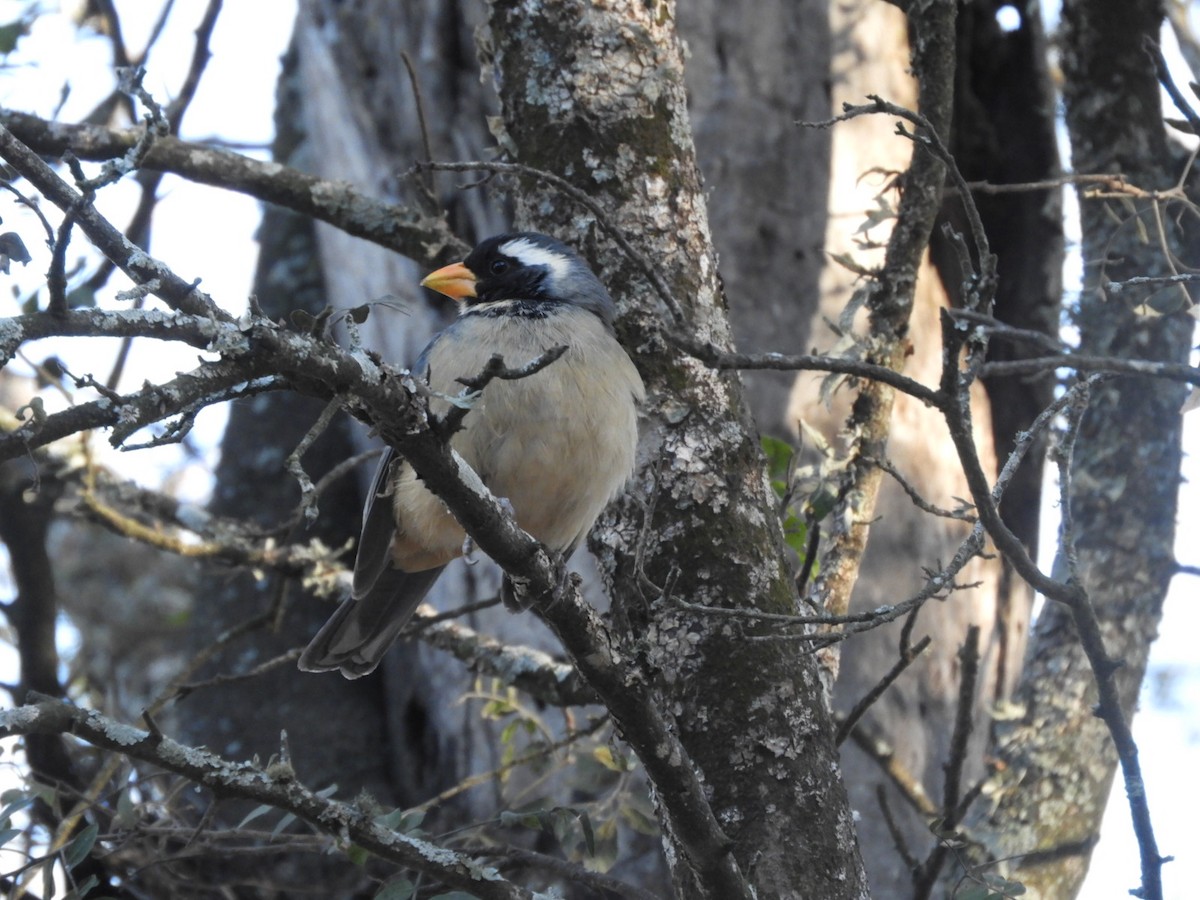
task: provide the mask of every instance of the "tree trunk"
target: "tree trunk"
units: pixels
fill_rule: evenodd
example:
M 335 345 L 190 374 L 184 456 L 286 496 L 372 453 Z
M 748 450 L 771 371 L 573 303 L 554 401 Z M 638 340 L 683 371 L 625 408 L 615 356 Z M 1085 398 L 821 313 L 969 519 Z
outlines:
M 864 895 L 866 890 L 814 660 L 775 642 L 746 640 L 768 630 L 751 620 L 734 630 L 721 618 L 684 612 L 671 597 L 714 607 L 788 611 L 796 601 L 757 439 L 737 380 L 697 366 L 658 338 L 659 322 L 669 314 L 637 265 L 620 252 L 602 226 L 563 195 L 529 184 L 518 203 L 518 221 L 556 233 L 574 233 L 622 307 L 618 330 L 640 366 L 650 394 L 643 454 L 659 463 L 641 475 L 637 493 L 656 498 L 648 529 L 643 507 L 627 502 L 603 536 L 602 564 L 611 575 L 618 643 L 662 693 L 662 709 L 671 710 L 684 747 L 702 773 L 714 813 L 732 842 L 733 859 L 761 896 L 823 897 Z M 613 224 L 638 238 L 638 249 L 665 280 L 684 315 L 683 327 L 701 339 L 727 345 L 729 335 L 686 111 L 682 60 L 670 4 L 614 3 L 601 10 L 586 3 L 545 5 L 533 16 L 526 7 L 498 2 L 492 6 L 490 38 L 506 133 L 523 164 L 565 175 L 599 202 Z M 669 851 L 677 894 L 696 898 L 722 896 L 697 877 L 700 860 L 683 858 Z M 652 584 L 672 586 L 661 594 L 639 581 L 630 547 L 644 540 L 644 574 Z M 669 846 L 683 822 L 664 820 Z
M 1126 717 L 1132 716 L 1169 581 L 1175 569 L 1173 550 L 1184 387 L 1164 381 L 1119 376 L 1093 388 L 1072 459 L 1070 500 L 1081 581 L 1098 615 L 1108 655 L 1123 663 L 1116 680 Z M 1091 714 L 1097 699 L 1094 674 L 1081 649 L 1070 611 L 1051 603 L 1038 620 L 1017 697 L 1025 716 L 1000 726 L 992 805 L 981 811 L 972 833 L 983 838 L 993 859 L 1018 855 L 1008 866 L 1036 897 L 1073 897 L 1084 879 L 1117 763 L 1112 740 L 1103 722 Z M 1177 180 L 1185 160 L 1167 144 L 1154 69 L 1142 41 L 1157 39 L 1162 5 L 1151 0 L 1117 4 L 1089 0 L 1064 4 L 1062 51 L 1064 94 L 1075 171 L 1121 173 L 1133 185 L 1147 190 L 1167 188 Z M 1154 297 L 1108 294 L 1105 284 L 1133 276 L 1168 274 L 1167 248 L 1190 263 L 1189 242 L 1168 210 L 1163 213 L 1166 248 L 1158 239 L 1151 201 L 1081 198 L 1085 284 L 1076 318 L 1082 354 L 1186 362 L 1195 322 L 1182 311 L 1154 318 L 1132 308 Z

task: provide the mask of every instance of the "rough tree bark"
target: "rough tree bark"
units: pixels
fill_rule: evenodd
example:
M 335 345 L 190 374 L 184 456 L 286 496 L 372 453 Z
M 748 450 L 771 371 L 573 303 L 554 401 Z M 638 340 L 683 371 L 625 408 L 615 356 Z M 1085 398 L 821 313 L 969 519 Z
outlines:
M 618 330 L 640 366 L 649 392 L 644 453 L 659 464 L 639 477 L 641 493 L 655 498 L 648 529 L 643 506 L 624 502 L 614 527 L 603 531 L 602 565 L 611 574 L 617 635 L 640 675 L 657 684 L 685 748 L 703 774 L 714 813 L 731 840 L 733 857 L 757 891 L 774 896 L 857 896 L 866 889 L 828 729 L 830 725 L 812 660 L 771 642 L 746 641 L 762 627 L 748 623 L 745 635 L 734 634 L 720 619 L 683 612 L 640 580 L 641 576 L 695 603 L 730 608 L 791 609 L 795 599 L 754 429 L 737 380 L 708 371 L 661 341 L 661 321 L 670 314 L 636 263 L 623 255 L 593 219 L 565 196 L 530 185 L 519 198 L 517 220 L 556 233 L 574 233 L 622 307 Z M 522 4 L 496 2 L 490 19 L 490 60 L 499 89 L 505 133 L 521 163 L 558 173 L 589 193 L 618 227 L 638 236 L 640 251 L 662 277 L 684 313 L 681 324 L 699 339 L 726 345 L 729 335 L 687 116 L 682 61 L 671 4 L 614 3 L 601 10 L 583 2 L 543 6 L 535 16 Z M 691 897 L 719 896 L 697 876 L 697 862 L 668 853 L 678 894 Z M 644 573 L 635 571 L 632 549 L 644 540 Z M 665 820 L 668 842 L 687 823 Z M 811 804 L 813 789 L 825 793 L 824 803 Z

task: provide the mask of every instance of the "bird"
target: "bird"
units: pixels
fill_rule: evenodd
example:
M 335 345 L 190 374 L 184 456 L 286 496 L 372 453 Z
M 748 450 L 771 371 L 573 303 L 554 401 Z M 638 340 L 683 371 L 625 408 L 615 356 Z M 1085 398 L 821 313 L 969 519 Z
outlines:
M 489 381 L 449 443 L 495 495 L 509 506 L 519 526 L 549 549 L 568 557 L 586 536 L 602 509 L 623 490 L 634 469 L 638 436 L 638 412 L 645 399 L 644 382 L 614 332 L 615 304 L 606 288 L 576 252 L 555 238 L 532 232 L 513 232 L 485 239 L 462 261 L 431 272 L 420 284 L 461 303 L 457 319 L 428 343 L 413 372 L 428 382 L 431 412 L 442 415 L 463 386 L 457 379 L 477 377 L 494 354 L 500 354 L 508 367 L 520 366 L 561 345 L 567 348 L 560 358 L 526 378 Z M 302 653 L 298 668 L 309 672 L 338 671 L 351 680 L 373 672 L 447 564 L 463 553 L 466 536 L 461 526 L 399 453 L 389 447 L 383 454 L 366 499 L 350 593 Z M 513 590 L 506 577 L 504 595 L 509 600 Z

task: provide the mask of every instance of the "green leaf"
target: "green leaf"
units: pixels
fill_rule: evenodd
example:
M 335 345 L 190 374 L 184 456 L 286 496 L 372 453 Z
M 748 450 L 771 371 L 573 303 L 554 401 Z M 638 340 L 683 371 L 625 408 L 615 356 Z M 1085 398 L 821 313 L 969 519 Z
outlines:
M 825 518 L 834 508 L 837 502 L 837 496 L 825 486 L 808 497 L 808 506 L 813 520 L 818 522 Z
M 629 827 L 641 834 L 653 837 L 659 836 L 659 824 L 648 804 L 648 801 L 635 801 L 627 805 L 622 806 L 619 811 L 621 817 Z
M 43 896 L 48 898 L 54 896 L 55 887 L 54 882 L 54 874 L 55 868 L 53 856 L 46 858 L 41 865 Z M 33 871 L 37 871 L 35 866 Z
M 617 823 L 615 819 L 608 819 L 597 826 L 595 832 L 595 846 L 589 857 L 583 861 L 586 868 L 592 871 L 607 872 L 616 862 L 618 854 L 618 834 Z
M 999 898 L 1008 898 L 1022 895 L 1026 892 L 1026 888 L 1022 883 L 1010 880 L 996 872 L 990 872 L 983 875 L 982 879 L 987 888 L 992 892 L 992 896 Z
M 347 856 L 354 865 L 363 866 L 370 857 L 370 853 L 359 845 L 351 844 L 345 851 Z
M 25 17 L 0 26 L 0 55 L 7 55 L 15 49 L 20 38 L 28 34 L 30 23 Z
M 75 886 L 65 895 L 64 900 L 82 900 L 98 883 L 98 878 L 94 875 L 90 875 L 84 880 Z
M 62 852 L 64 864 L 68 869 L 72 869 L 87 857 L 95 843 L 99 831 L 98 824 L 92 823 L 85 828 L 65 846 Z
M 517 729 L 520 724 L 520 720 L 515 719 L 504 726 L 500 734 L 500 740 L 501 744 L 506 745 L 510 744 L 513 740 Z
M 23 833 L 23 829 L 13 828 L 6 828 L 4 829 L 0 829 L 0 847 L 2 847 L 18 836 Z
M 373 900 L 409 900 L 414 896 L 415 886 L 409 879 L 402 876 L 385 883 L 374 896 Z
M 24 265 L 31 261 L 31 257 L 19 234 L 11 231 L 0 234 L 0 270 L 6 273 L 9 271 L 9 262 L 13 261 Z
M 311 333 L 317 323 L 317 319 L 311 314 L 304 310 L 294 308 L 291 312 L 289 317 L 293 325 L 303 332 Z
M 498 820 L 499 824 L 505 827 L 526 826 L 528 817 L 526 813 L 509 810 L 503 810 L 499 812 Z
M 130 788 L 126 787 L 119 793 L 117 801 L 117 811 L 113 821 L 114 827 L 118 829 L 128 829 L 133 827 L 137 820 L 137 815 Z
M 402 820 L 404 816 L 404 810 L 400 808 L 396 808 L 387 813 L 375 817 L 374 823 L 384 828 L 395 830 Z
M 425 811 L 421 810 L 416 810 L 405 814 L 401 819 L 396 829 L 401 833 L 410 833 L 419 832 L 422 823 L 425 817 Z
M 808 526 L 804 521 L 793 515 L 789 515 L 784 522 L 784 529 L 785 543 L 799 555 L 803 557 L 807 550 Z
M 1191 304 L 1187 293 L 1178 286 L 1173 286 L 1172 288 L 1160 290 L 1149 296 L 1135 311 L 1139 314 L 1150 317 L 1172 314 L 1188 308 Z
M 599 746 L 594 749 L 592 754 L 594 759 L 607 769 L 616 772 L 625 772 L 624 766 L 618 764 L 609 746 Z
M 783 482 L 785 490 L 790 462 L 794 453 L 793 447 L 786 442 L 768 435 L 763 435 L 760 440 L 763 451 L 767 459 L 769 473 L 776 491 L 782 493 L 775 482 Z

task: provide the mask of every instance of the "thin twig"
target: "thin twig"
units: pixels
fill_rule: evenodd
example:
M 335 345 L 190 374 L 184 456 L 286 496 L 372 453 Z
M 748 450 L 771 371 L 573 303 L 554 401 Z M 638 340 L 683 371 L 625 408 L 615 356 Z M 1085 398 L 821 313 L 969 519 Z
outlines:
M 710 343 L 702 343 L 683 333 L 665 333 L 665 337 L 673 344 L 706 364 L 719 369 L 799 371 L 820 371 L 847 375 L 864 380 L 881 382 L 932 406 L 940 406 L 941 399 L 938 392 L 886 366 L 855 360 L 829 356 L 784 354 L 771 352 L 758 354 L 737 353 L 722 350 Z
M 850 740 L 872 760 L 876 763 L 912 809 L 927 819 L 933 819 L 937 814 L 937 808 L 926 792 L 919 779 L 897 759 L 894 748 L 881 739 L 873 737 L 861 724 L 850 731 Z
M 900 856 L 909 872 L 915 873 L 918 869 L 919 863 L 909 849 L 903 831 L 895 820 L 888 801 L 886 788 L 882 784 L 878 784 L 875 791 L 876 798 L 880 811 L 893 842 L 894 847 Z
M 423 813 L 452 799 L 471 789 L 502 778 L 516 768 L 545 758 L 597 732 L 610 721 L 608 715 L 602 715 L 583 728 L 569 733 L 560 739 L 550 743 L 537 746 L 530 750 L 487 772 L 480 773 L 466 777 L 457 784 L 422 803 L 404 810 L 406 814 Z
M 433 154 L 429 129 L 427 121 L 423 94 L 417 72 L 410 55 L 407 51 L 402 51 L 401 56 L 407 72 L 414 98 L 424 153 L 424 161 L 433 161 Z M 435 177 L 432 168 L 426 171 L 427 178 L 419 182 L 423 188 L 427 199 L 432 208 L 436 208 L 437 200 Z
M 210 49 L 211 37 L 222 8 L 222 0 L 210 0 L 195 32 L 196 38 L 188 71 L 175 97 L 167 107 L 166 116 L 172 133 L 178 132 L 181 121 L 188 107 L 193 100 L 203 74 L 212 55 Z
M 1186 284 L 1200 281 L 1200 273 L 1178 273 L 1164 276 L 1138 276 L 1119 281 L 1106 281 L 1105 290 L 1109 293 L 1115 295 L 1120 293 L 1126 287 L 1154 285 Z
M 608 875 L 588 869 L 578 864 L 519 847 L 505 846 L 483 851 L 482 855 L 493 859 L 499 868 L 505 869 L 512 865 L 544 870 L 567 880 L 571 885 L 581 885 L 628 900 L 662 900 L 659 896 L 637 886 Z
M 204 749 L 182 745 L 167 737 L 157 738 L 91 710 L 83 709 L 63 701 L 48 700 L 0 712 L 0 737 L 34 734 L 71 734 L 94 746 L 111 751 L 113 761 L 126 757 L 140 760 L 181 775 L 219 795 L 267 804 L 295 815 L 323 831 L 348 840 L 383 859 L 427 872 L 450 886 L 493 900 L 532 900 L 533 893 L 499 877 L 492 867 L 482 866 L 467 855 L 387 828 L 356 807 L 316 795 L 294 779 L 274 779 L 255 763 L 232 763 Z
M 329 402 L 292 452 L 288 454 L 284 462 L 286 471 L 296 479 L 301 491 L 300 508 L 303 512 L 304 519 L 310 525 L 315 522 L 319 514 L 316 488 L 304 469 L 300 459 L 316 439 L 328 428 L 334 417 L 342 408 L 342 403 L 339 397 Z
M 69 211 L 63 218 L 54 241 L 50 265 L 46 279 L 48 293 L 47 312 L 56 316 L 62 316 L 68 309 L 67 295 L 66 260 L 66 251 L 70 241 L 70 235 L 74 222 L 74 215 Z
M 894 479 L 919 509 L 934 516 L 962 521 L 973 525 L 977 518 L 966 510 L 967 504 L 957 510 L 949 510 L 938 507 L 925 500 L 911 483 L 884 457 L 873 458 L 867 456 L 865 460 L 872 463 L 882 469 Z
M 172 307 L 183 311 L 226 321 L 232 320 L 229 314 L 218 308 L 208 296 L 196 290 L 196 284 L 186 282 L 165 266 L 134 245 L 91 206 L 84 202 L 84 198 L 61 178 L 35 153 L 15 138 L 5 126 L 0 123 L 0 156 L 54 204 L 64 211 L 74 211 L 77 216 L 77 224 L 102 253 L 115 261 L 136 284 L 146 285 L 154 282 L 154 292 Z
M 1182 113 L 1192 129 L 1194 135 L 1200 135 L 1200 116 L 1174 81 L 1160 48 L 1157 42 L 1147 37 L 1144 42 L 1144 48 L 1154 63 L 1157 77 L 1159 82 L 1171 98 L 1178 110 Z
M 860 699 L 839 724 L 834 743 L 839 746 L 843 743 L 867 711 L 932 642 L 931 637 L 925 636 L 915 645 L 904 652 L 888 672 Z
M 253 679 L 297 660 L 302 652 L 301 648 L 295 648 L 252 667 L 246 671 L 233 673 L 219 673 L 206 680 L 179 684 L 176 689 L 177 696 L 180 700 L 185 699 L 191 694 L 199 690 L 211 687 L 227 685 Z
M 931 895 L 941 871 L 950 855 L 950 846 L 945 836 L 957 828 L 960 799 L 962 770 L 967 757 L 968 741 L 972 730 L 975 693 L 979 670 L 979 626 L 973 625 L 968 628 L 965 641 L 958 654 L 961 672 L 956 718 L 947 761 L 944 767 L 943 799 L 936 833 L 942 836 L 925 861 L 914 874 L 914 900 L 924 900 Z
M 946 311 L 952 318 L 966 321 L 986 330 L 990 336 L 1014 342 L 1030 343 L 1039 346 L 1053 354 L 1060 354 L 1069 349 L 1063 342 L 1048 334 L 1030 329 L 1018 328 L 1000 321 L 989 315 L 973 310 L 955 308 Z
M 481 372 L 474 376 L 456 379 L 466 390 L 466 394 L 457 398 L 450 398 L 449 410 L 435 423 L 435 430 L 447 440 L 460 429 L 465 418 L 484 389 L 493 380 L 518 380 L 532 376 L 556 361 L 569 349 L 567 345 L 558 345 L 545 351 L 537 357 L 515 368 L 507 368 L 502 354 L 493 354 Z
M 945 773 L 942 807 L 942 817 L 944 826 L 950 828 L 957 826 L 957 815 L 961 793 L 962 772 L 968 756 L 968 742 L 973 729 L 976 688 L 978 682 L 980 657 L 979 652 L 980 626 L 972 625 L 967 628 L 966 638 L 958 653 L 960 665 L 960 680 L 955 723 L 950 744 L 949 757 L 944 767 Z

